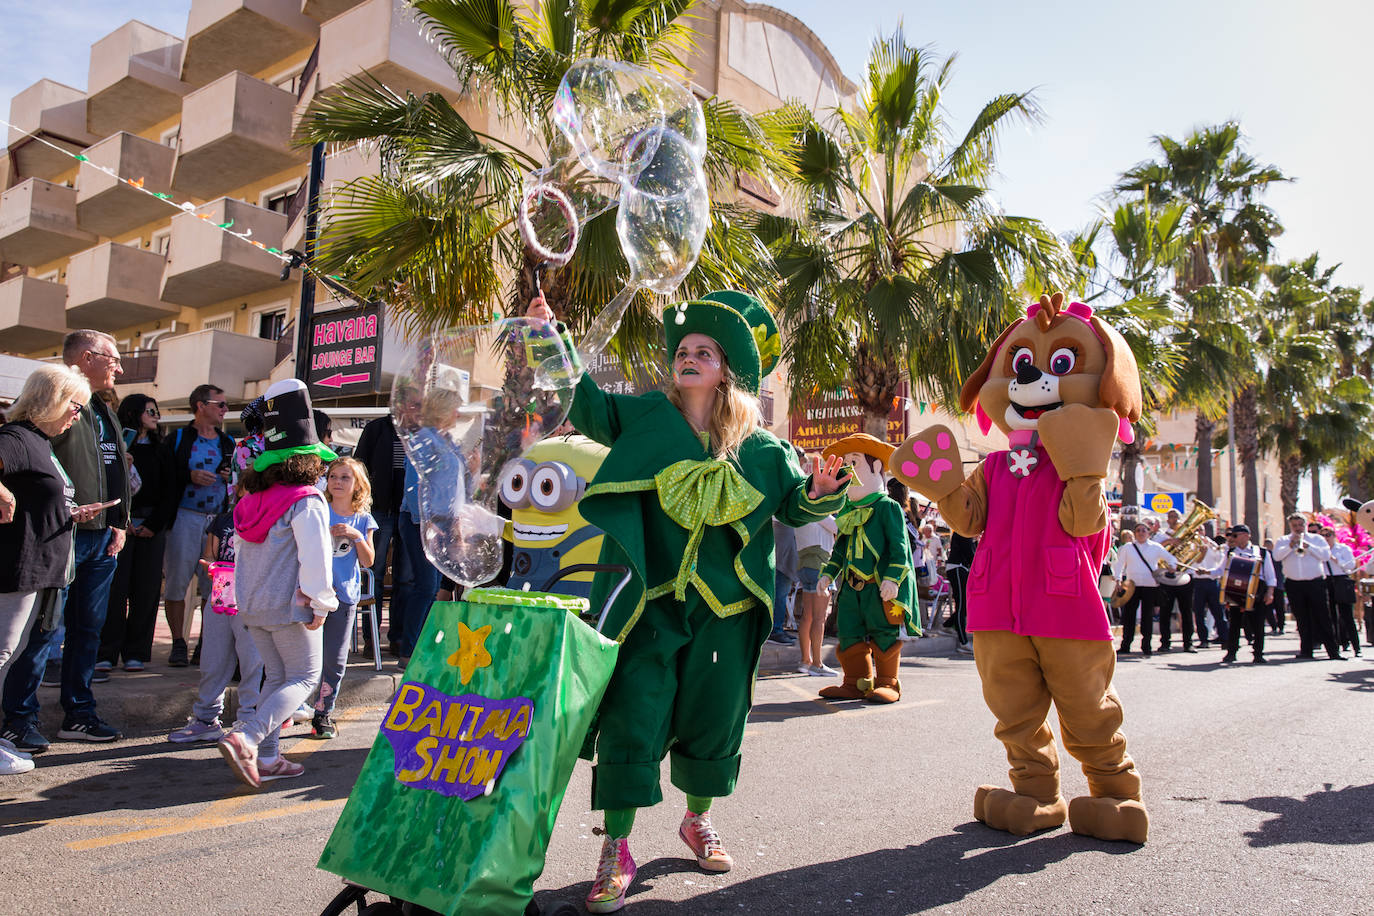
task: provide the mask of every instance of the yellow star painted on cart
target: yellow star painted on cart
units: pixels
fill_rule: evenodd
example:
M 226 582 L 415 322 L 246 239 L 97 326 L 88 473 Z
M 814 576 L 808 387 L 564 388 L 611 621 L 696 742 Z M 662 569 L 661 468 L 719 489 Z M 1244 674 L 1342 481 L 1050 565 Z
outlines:
M 447 658 L 447 664 L 459 668 L 461 684 L 466 686 L 479 668 L 489 667 L 492 663 L 492 658 L 485 646 L 485 639 L 491 634 L 492 626 L 486 625 L 475 630 L 469 629 L 464 623 L 458 622 L 460 648 Z

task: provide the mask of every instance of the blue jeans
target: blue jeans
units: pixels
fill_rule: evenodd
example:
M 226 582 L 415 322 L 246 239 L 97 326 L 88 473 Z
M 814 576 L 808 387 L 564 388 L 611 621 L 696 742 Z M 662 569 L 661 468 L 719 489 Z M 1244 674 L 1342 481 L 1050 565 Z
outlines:
M 786 599 L 792 584 L 791 580 L 786 574 L 776 571 L 773 613 L 772 635 L 777 636 L 785 634 L 786 608 Z
M 1193 611 L 1200 640 L 1208 640 L 1208 630 L 1205 623 L 1207 612 L 1211 611 L 1215 624 L 1217 642 L 1225 646 L 1228 641 L 1228 625 L 1227 614 L 1220 600 L 1220 584 L 1218 580 L 1199 577 L 1194 577 L 1193 582 L 1194 593 Z
M 372 568 L 375 574 L 376 590 L 376 600 L 372 610 L 380 614 L 388 547 L 395 541 L 395 550 L 392 556 L 391 573 L 392 589 L 386 638 L 389 643 L 401 643 L 404 635 L 403 627 L 404 613 L 413 581 L 412 567 L 401 539 L 399 523 L 399 512 L 374 514 L 374 518 L 378 525 L 373 541 L 377 559 Z
M 398 523 L 403 551 L 410 566 L 412 582 L 404 607 L 402 622 L 401 654 L 407 657 L 411 655 L 425 623 L 441 581 L 441 576 L 424 552 L 419 524 L 405 511 L 400 514 Z
M 78 529 L 75 533 L 75 579 L 63 594 L 66 634 L 63 654 L 60 702 L 68 720 L 79 721 L 95 718 L 96 702 L 90 685 L 106 614 L 110 588 L 118 558 L 106 554 L 111 535 L 110 530 L 92 531 Z M 41 632 L 35 627 L 23 652 L 18 655 L 6 679 L 3 704 L 6 723 L 35 722 L 40 710 L 37 692 L 53 635 L 52 631 Z

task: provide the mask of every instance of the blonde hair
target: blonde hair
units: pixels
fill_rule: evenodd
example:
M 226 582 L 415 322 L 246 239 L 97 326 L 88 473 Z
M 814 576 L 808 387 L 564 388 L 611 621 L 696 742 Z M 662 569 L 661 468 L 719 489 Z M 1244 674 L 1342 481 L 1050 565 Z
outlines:
M 433 387 L 425 395 L 420 410 L 420 421 L 421 425 L 439 429 L 446 429 L 454 424 L 456 412 L 464 405 L 461 393 L 455 389 L 442 387 Z
M 353 475 L 354 485 L 350 500 L 350 508 L 354 513 L 369 512 L 372 505 L 372 490 L 369 477 L 365 467 L 360 461 L 350 457 L 340 457 L 328 465 L 325 472 L 326 479 L 328 474 L 335 466 L 342 465 L 349 468 Z
M 758 399 L 737 387 L 735 377 L 728 365 L 722 363 L 723 378 L 717 390 L 707 430 L 710 440 L 710 448 L 714 457 L 720 459 L 736 457 L 740 447 L 749 436 L 763 425 L 762 414 Z M 670 401 L 682 412 L 683 405 L 680 391 L 675 382 L 667 394 Z
M 44 365 L 34 370 L 27 378 L 20 394 L 6 414 L 8 422 L 28 421 L 40 426 L 60 421 L 67 412 L 69 401 L 77 401 L 84 405 L 89 401 L 91 394 L 89 383 L 80 373 L 64 365 Z

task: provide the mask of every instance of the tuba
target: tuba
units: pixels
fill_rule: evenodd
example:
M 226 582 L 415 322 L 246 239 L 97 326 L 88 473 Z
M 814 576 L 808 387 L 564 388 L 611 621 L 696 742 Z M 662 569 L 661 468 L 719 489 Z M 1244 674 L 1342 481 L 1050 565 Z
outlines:
M 1208 541 L 1202 529 L 1206 523 L 1217 518 L 1219 513 L 1195 498 L 1190 511 L 1171 535 L 1174 545 L 1170 550 L 1179 563 L 1180 569 L 1196 569 L 1198 564 L 1206 555 L 1209 546 Z M 1186 584 L 1189 578 L 1185 573 L 1168 571 L 1165 560 L 1160 560 L 1158 564 L 1161 569 L 1166 571 L 1160 574 L 1167 580 L 1167 584 Z

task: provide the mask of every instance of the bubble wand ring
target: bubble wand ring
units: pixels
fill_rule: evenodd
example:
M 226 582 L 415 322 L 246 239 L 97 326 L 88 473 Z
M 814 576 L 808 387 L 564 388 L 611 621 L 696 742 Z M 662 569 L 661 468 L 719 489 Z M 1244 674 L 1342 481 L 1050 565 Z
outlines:
M 521 196 L 517 210 L 517 227 L 523 240 L 535 255 L 552 267 L 561 267 L 570 262 L 576 250 L 580 235 L 580 226 L 573 203 L 564 192 L 552 184 L 543 183 L 529 187 Z M 568 226 L 569 238 L 566 248 L 561 251 L 555 251 L 542 244 L 538 239 L 530 217 L 531 203 L 537 199 L 548 199 L 554 202 Z

